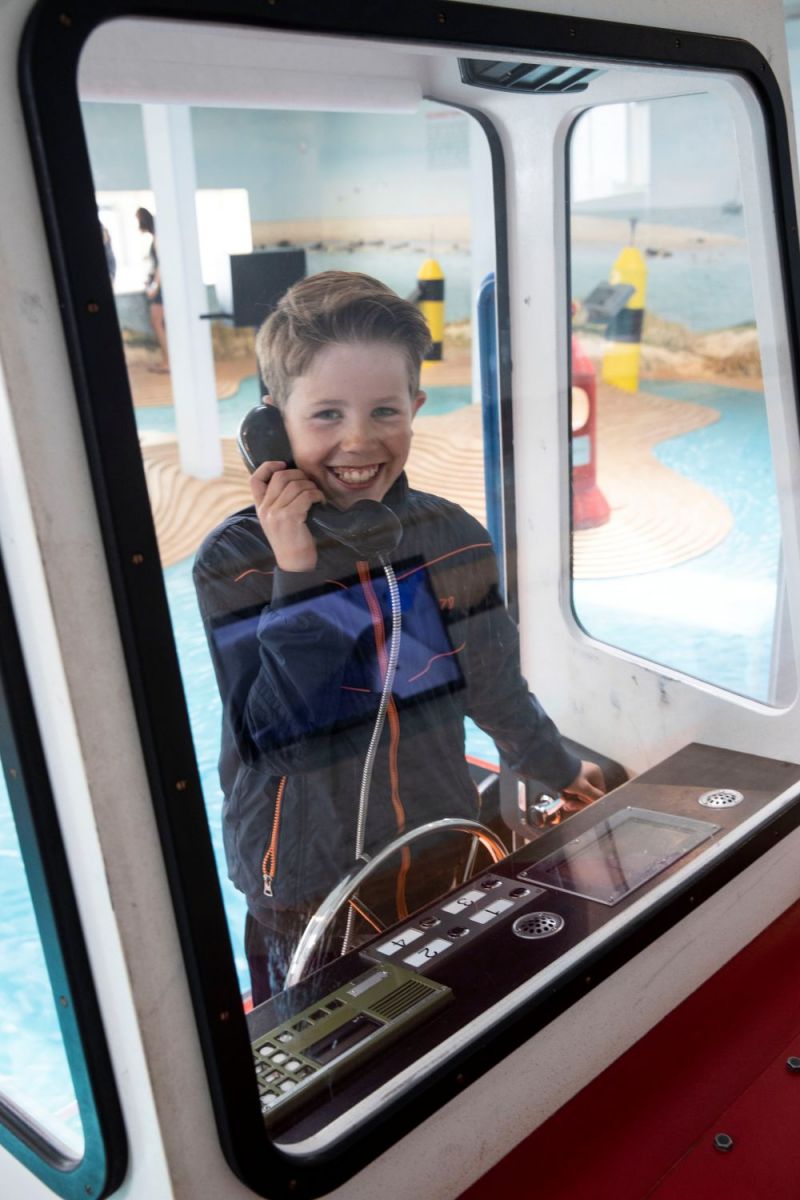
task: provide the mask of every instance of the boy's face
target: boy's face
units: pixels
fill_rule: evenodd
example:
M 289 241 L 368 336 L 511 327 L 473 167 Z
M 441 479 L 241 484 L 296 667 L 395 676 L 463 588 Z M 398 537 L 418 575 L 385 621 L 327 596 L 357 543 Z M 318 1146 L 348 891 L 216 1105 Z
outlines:
M 360 499 L 381 500 L 403 471 L 410 449 L 413 417 L 424 401 L 424 393 L 410 394 L 407 359 L 399 348 L 384 342 L 363 342 L 327 345 L 315 355 L 308 370 L 294 382 L 282 412 L 297 467 L 314 480 L 329 501 L 344 510 Z

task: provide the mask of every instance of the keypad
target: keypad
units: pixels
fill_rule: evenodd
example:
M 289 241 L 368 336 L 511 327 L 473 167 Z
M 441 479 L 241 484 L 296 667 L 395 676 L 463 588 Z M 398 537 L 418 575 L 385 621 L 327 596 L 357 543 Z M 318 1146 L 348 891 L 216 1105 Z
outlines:
M 299 1087 L 301 1083 L 315 1074 L 318 1068 L 306 1061 L 298 1054 L 292 1056 L 268 1043 L 254 1051 L 255 1069 L 259 1088 L 262 1111 L 267 1112 L 287 1095 Z M 309 1027 L 315 1022 L 305 1019 L 292 1028 L 302 1025 L 303 1030 Z M 281 1035 L 277 1034 L 274 1040 L 282 1041 Z M 322 1016 L 327 1016 L 326 1011 L 320 1010 Z

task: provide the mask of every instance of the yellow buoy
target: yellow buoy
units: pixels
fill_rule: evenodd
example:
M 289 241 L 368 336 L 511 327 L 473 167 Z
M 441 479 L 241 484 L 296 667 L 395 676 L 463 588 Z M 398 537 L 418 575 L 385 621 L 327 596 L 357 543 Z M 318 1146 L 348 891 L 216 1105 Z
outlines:
M 432 341 L 432 345 L 424 361 L 440 361 L 443 355 L 444 313 L 444 275 L 439 263 L 432 258 L 424 261 L 418 273 L 417 304 L 428 325 Z
M 626 284 L 635 289 L 625 306 L 609 324 L 606 335 L 609 344 L 602 358 L 601 376 L 604 381 L 627 391 L 636 393 L 639 385 L 640 346 L 645 306 L 647 269 L 644 257 L 637 247 L 631 244 L 623 248 L 613 265 L 609 278 L 611 285 Z

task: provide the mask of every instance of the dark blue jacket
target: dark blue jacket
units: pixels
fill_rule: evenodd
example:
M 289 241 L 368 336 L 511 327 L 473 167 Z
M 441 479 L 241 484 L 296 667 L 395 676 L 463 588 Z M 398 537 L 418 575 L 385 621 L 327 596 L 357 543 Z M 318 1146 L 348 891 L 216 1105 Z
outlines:
M 246 895 L 252 915 L 268 926 L 276 922 L 276 909 L 305 910 L 315 906 L 353 863 L 360 779 L 382 689 L 385 648 L 391 629 L 388 587 L 381 568 L 369 568 L 341 545 L 321 547 L 316 571 L 290 574 L 278 569 L 253 507 L 228 517 L 203 543 L 194 566 L 194 580 L 223 704 L 220 774 L 224 796 L 223 832 L 230 879 Z M 372 853 L 403 830 L 440 817 L 477 817 L 479 800 L 465 761 L 464 717 L 469 716 L 496 741 L 502 760 L 514 771 L 561 789 L 577 775 L 581 763 L 563 747 L 558 733 L 520 674 L 518 634 L 499 596 L 494 554 L 487 531 L 460 507 L 441 498 L 410 489 L 403 475 L 385 499 L 403 522 L 403 539 L 392 557 L 402 602 L 402 632 L 396 681 L 373 772 L 365 846 Z

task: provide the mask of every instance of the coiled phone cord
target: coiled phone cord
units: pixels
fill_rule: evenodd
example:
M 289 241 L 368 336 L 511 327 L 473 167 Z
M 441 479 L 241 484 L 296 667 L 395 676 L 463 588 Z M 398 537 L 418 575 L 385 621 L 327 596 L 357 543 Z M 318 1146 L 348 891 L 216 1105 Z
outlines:
M 374 763 L 385 720 L 398 663 L 401 632 L 401 609 L 399 589 L 392 565 L 382 554 L 379 559 L 388 583 L 390 599 L 392 626 L 388 649 L 387 667 L 379 706 L 362 773 L 356 831 L 355 854 L 356 861 L 369 861 L 364 849 L 369 798 Z M 355 911 L 350 906 L 344 937 L 342 953 L 347 953 L 351 942 Z

